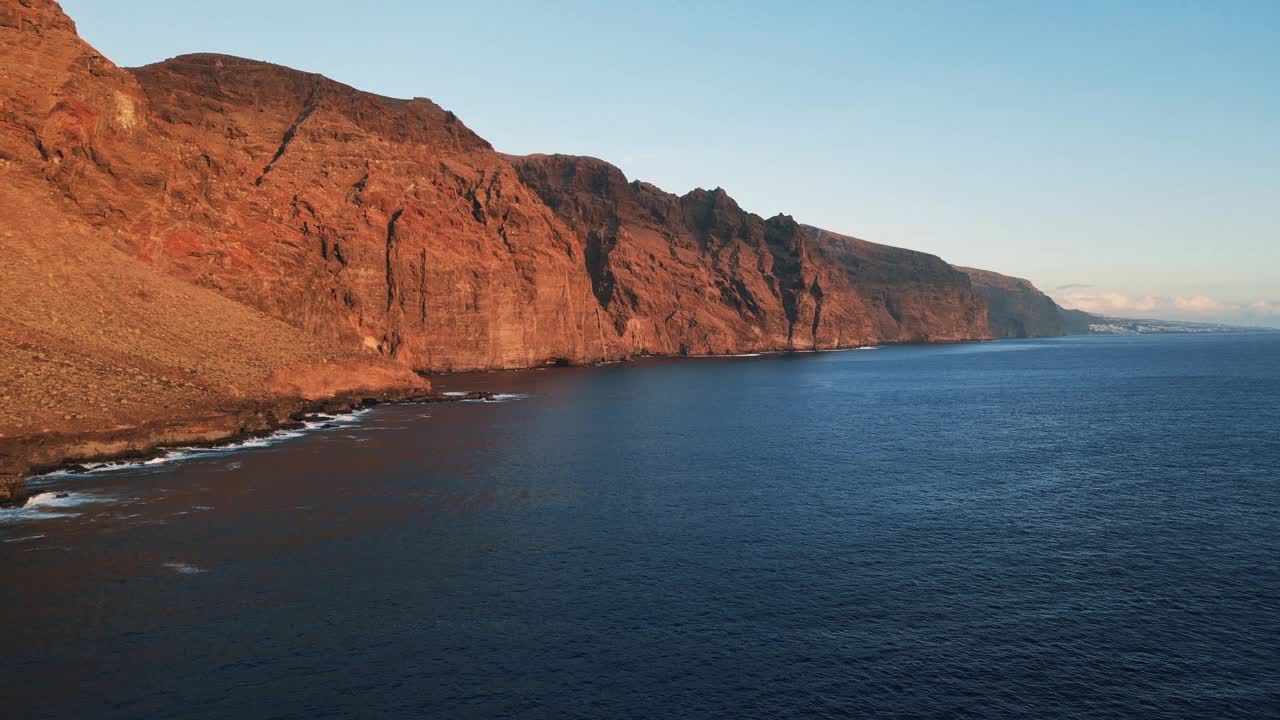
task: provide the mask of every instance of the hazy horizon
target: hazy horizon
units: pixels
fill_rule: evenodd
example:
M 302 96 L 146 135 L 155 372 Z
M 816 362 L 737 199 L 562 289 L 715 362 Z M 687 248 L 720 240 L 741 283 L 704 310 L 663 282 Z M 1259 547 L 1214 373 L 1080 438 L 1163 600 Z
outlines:
M 813 2 L 781 10 L 755 4 L 688 8 L 662 3 L 639 10 L 563 4 L 543 9 L 496 2 L 481 8 L 394 1 L 359 15 L 337 2 L 152 3 L 64 0 L 83 37 L 119 65 L 134 66 L 192 52 L 225 52 L 320 73 L 372 93 L 435 99 L 503 152 L 594 155 L 617 165 L 629 176 L 680 194 L 694 187 L 724 187 L 745 209 L 767 216 L 783 211 L 806 223 L 1029 279 L 1064 305 L 1111 315 L 1280 327 L 1280 100 L 1272 87 L 1280 67 L 1280 6 L 1258 2 L 1199 8 L 1089 3 L 1043 8 L 1001 3 L 977 9 L 930 3 L 828 8 Z

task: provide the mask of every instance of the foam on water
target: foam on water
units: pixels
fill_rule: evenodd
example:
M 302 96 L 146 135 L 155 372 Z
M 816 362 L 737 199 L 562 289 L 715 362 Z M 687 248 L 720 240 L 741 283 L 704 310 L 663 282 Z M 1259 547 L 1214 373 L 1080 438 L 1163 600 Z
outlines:
M 25 542 L 40 539 L 47 536 L 44 534 L 36 534 L 32 535 L 18 537 L 5 539 L 1 542 L 8 543 L 12 543 Z
M 334 414 L 316 414 L 302 423 L 302 427 L 276 431 L 268 435 L 210 447 L 182 446 L 169 449 L 154 457 L 143 460 L 125 460 L 84 463 L 75 468 L 56 471 L 39 476 L 43 479 L 156 466 L 177 462 L 195 457 L 210 457 L 250 449 L 269 447 L 284 441 L 300 437 L 310 431 L 354 425 L 369 409 L 361 408 L 346 413 Z
M 529 395 L 522 393 L 497 393 L 488 398 L 480 398 L 465 400 L 462 402 L 500 402 L 527 398 Z M 451 397 L 462 397 L 468 395 L 470 391 L 447 391 L 440 394 Z
M 797 349 L 786 351 L 769 351 L 740 353 L 708 354 L 691 355 L 686 357 L 698 359 L 733 358 L 744 358 L 757 357 L 790 353 L 812 353 L 843 352 L 859 350 L 877 350 L 880 346 L 859 346 L 857 347 L 818 349 Z
M 462 402 L 472 402 L 493 403 L 504 402 L 528 398 L 529 394 L 519 393 L 495 393 L 492 397 L 472 400 L 466 400 Z
M 187 575 L 191 575 L 204 573 L 208 571 L 186 562 L 174 561 L 162 563 L 162 565 L 178 574 Z
M 0 509 L 0 524 L 63 517 L 74 517 L 81 514 L 70 510 L 80 506 L 113 502 L 114 498 L 106 496 L 74 492 L 43 492 L 30 497 L 22 507 Z
M 855 346 L 857 347 L 835 348 L 818 350 L 813 352 L 826 353 L 840 353 L 867 350 L 875 350 L 880 349 L 880 346 Z

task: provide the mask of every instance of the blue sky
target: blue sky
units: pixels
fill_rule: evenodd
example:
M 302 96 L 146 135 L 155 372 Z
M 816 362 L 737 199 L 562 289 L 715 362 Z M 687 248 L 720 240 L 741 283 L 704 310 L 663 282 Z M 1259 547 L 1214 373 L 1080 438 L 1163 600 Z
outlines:
M 399 97 L 430 96 L 506 153 L 557 152 L 598 156 L 672 192 L 722 185 L 746 208 L 766 216 L 785 211 L 804 222 L 890 244 L 931 251 L 950 261 L 1027 277 L 1065 304 L 1128 316 L 1225 319 L 1280 326 L 1280 3 L 943 2 L 823 3 L 486 3 L 273 1 L 63 0 L 84 37 L 120 65 L 138 65 L 197 50 L 225 52 L 316 71 L 366 90 Z

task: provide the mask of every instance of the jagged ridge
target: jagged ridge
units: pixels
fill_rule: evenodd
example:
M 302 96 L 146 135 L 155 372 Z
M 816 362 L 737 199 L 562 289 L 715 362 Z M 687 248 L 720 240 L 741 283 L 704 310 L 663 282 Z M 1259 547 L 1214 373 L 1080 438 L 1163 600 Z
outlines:
M 679 197 L 640 181 L 629 182 L 618 168 L 598 159 L 563 155 L 536 155 L 524 157 L 507 156 L 522 180 L 585 240 L 587 264 L 597 299 L 610 315 L 628 353 L 705 353 L 846 347 L 877 342 L 913 342 L 986 338 L 985 309 L 966 278 L 936 257 L 861 241 L 803 225 L 782 214 L 766 220 L 742 210 L 724 190 L 697 189 Z

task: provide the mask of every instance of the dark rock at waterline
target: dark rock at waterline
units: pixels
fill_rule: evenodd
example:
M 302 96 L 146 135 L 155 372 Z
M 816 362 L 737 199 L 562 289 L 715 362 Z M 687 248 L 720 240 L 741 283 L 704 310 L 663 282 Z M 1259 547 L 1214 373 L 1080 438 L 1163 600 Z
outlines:
M 9 476 L 0 476 L 0 507 L 13 506 L 22 505 L 30 495 L 30 493 L 21 477 Z
M 31 474 L 61 469 L 82 472 L 86 470 L 85 462 L 113 460 L 143 460 L 163 454 L 165 448 L 177 446 L 215 446 L 248 438 L 267 436 L 279 430 L 304 428 L 304 418 L 331 420 L 331 414 L 388 403 L 423 403 L 494 399 L 494 393 L 474 391 L 461 395 L 445 395 L 416 388 L 393 388 L 371 394 L 367 391 L 344 393 L 322 400 L 284 398 L 265 403 L 249 401 L 218 414 L 187 421 L 146 423 L 131 427 L 85 432 L 49 433 L 0 438 L 0 505 L 19 505 L 30 495 L 21 479 Z

